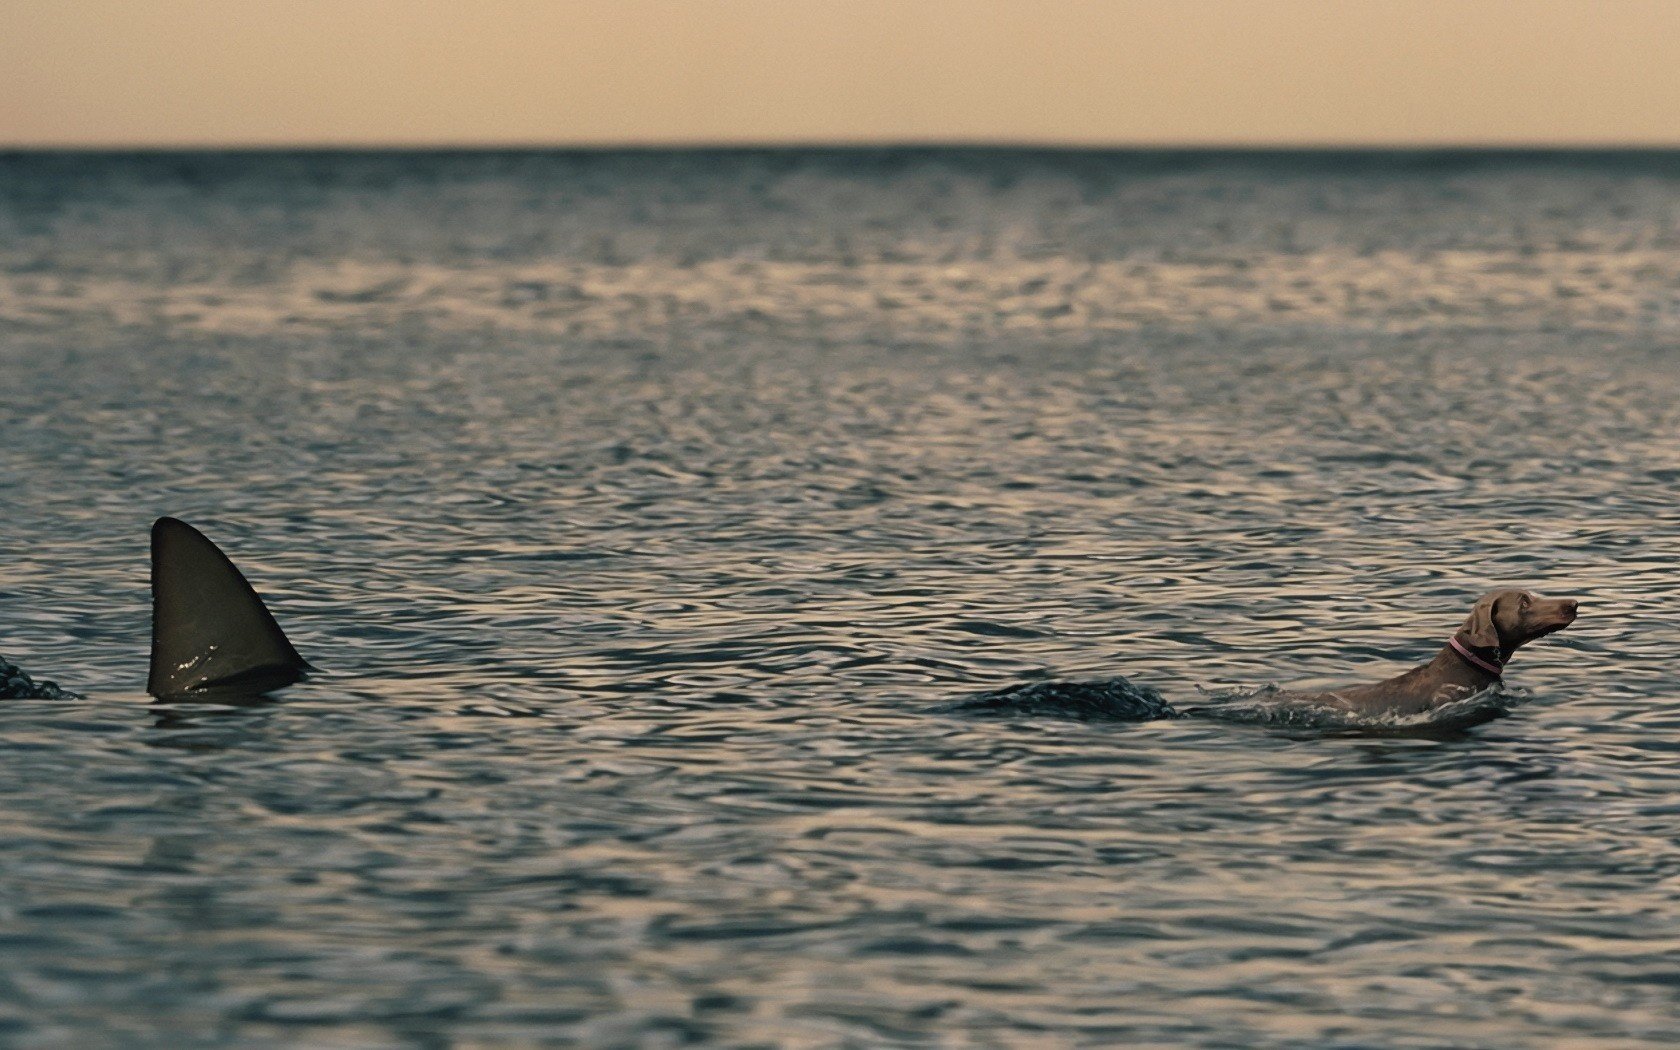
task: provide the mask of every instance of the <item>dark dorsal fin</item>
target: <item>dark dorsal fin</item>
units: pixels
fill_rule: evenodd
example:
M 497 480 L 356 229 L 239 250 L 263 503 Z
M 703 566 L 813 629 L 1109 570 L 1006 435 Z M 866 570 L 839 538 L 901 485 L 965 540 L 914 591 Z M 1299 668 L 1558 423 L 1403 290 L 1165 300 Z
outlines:
M 152 652 L 147 690 L 152 696 L 167 697 L 213 689 L 236 689 L 243 693 L 260 693 L 296 682 L 310 668 L 293 647 L 250 584 L 222 551 L 191 525 L 166 516 L 155 521 L 151 536 L 153 615 Z

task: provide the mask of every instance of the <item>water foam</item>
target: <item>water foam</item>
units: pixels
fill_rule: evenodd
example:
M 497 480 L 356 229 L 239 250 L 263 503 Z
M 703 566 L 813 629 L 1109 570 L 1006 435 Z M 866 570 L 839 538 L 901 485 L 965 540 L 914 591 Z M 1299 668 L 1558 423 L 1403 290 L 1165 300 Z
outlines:
M 1358 712 L 1324 702 L 1320 695 L 1294 692 L 1272 685 L 1215 692 L 1199 689 L 1203 702 L 1180 708 L 1177 715 L 1238 723 L 1377 734 L 1464 729 L 1501 717 L 1529 697 L 1527 693 L 1495 683 L 1488 688 L 1444 702 L 1420 712 Z

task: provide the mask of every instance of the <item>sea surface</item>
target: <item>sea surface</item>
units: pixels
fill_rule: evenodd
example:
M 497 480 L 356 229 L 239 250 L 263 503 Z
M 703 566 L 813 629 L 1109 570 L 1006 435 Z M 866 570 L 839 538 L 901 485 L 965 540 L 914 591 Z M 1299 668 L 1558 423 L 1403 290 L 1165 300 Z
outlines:
M 0 703 L 0 1046 L 26 1048 L 693 1046 L 1625 1047 L 1670 1044 L 1680 1011 L 1680 154 L 1143 154 L 912 151 L 0 156 L 0 654 L 86 698 Z M 970 712 L 962 698 L 1023 683 L 1131 679 L 1185 705 L 1208 693 L 1377 679 L 1427 657 L 1495 584 L 1579 598 L 1581 620 L 1512 661 L 1508 715 L 1472 730 L 1399 736 L 1191 719 L 1129 721 L 1036 707 Z M 143 694 L 148 646 L 147 528 L 163 513 L 193 521 L 240 563 L 319 675 L 261 704 L 153 703 Z

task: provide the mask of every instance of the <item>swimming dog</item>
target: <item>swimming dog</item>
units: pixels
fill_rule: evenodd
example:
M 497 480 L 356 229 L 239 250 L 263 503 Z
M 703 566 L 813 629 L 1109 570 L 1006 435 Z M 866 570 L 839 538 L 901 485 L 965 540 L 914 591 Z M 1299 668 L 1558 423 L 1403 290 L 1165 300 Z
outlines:
M 1545 598 L 1525 590 L 1505 589 L 1489 593 L 1475 602 L 1468 617 L 1430 662 L 1378 683 L 1334 688 L 1314 693 L 1290 693 L 1291 698 L 1313 702 L 1362 716 L 1412 716 L 1487 689 L 1501 680 L 1505 666 L 1519 647 L 1571 625 L 1580 609 L 1577 600 Z

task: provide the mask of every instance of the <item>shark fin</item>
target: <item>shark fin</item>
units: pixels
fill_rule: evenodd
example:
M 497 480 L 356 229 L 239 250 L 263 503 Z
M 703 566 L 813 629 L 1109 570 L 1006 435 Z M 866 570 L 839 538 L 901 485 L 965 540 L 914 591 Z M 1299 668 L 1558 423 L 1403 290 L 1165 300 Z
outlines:
M 311 669 L 296 651 L 250 584 L 222 551 L 196 529 L 180 520 L 164 516 L 156 521 L 151 532 L 151 579 L 153 599 L 152 647 L 147 692 L 158 698 L 217 690 L 260 693 L 290 685 Z

